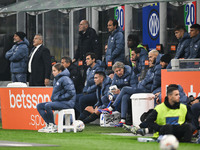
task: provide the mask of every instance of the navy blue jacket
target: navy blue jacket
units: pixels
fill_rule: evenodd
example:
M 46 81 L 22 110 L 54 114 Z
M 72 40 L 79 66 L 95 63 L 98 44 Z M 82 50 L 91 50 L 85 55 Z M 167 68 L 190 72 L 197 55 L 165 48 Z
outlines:
M 109 88 L 111 84 L 112 80 L 111 81 L 110 77 L 106 76 L 106 77 L 103 82 L 101 87 L 99 86 L 97 86 L 96 95 L 98 100 L 96 104 L 95 103 L 95 108 L 97 105 L 97 107 L 102 109 L 106 107 L 107 106 L 109 102 L 108 97 Z M 108 101 L 105 101 L 106 100 Z
M 68 70 L 69 69 L 66 69 L 60 73 L 54 78 L 53 89 L 52 95 L 51 98 L 52 102 L 57 101 L 59 101 L 67 104 L 71 106 L 72 107 L 74 107 L 75 102 L 76 98 L 76 92 L 73 82 L 70 78 L 70 74 Z
M 133 89 L 137 88 L 138 81 L 138 77 L 136 73 L 133 71 L 132 70 L 131 80 L 130 81 L 130 85 Z
M 86 85 L 83 90 L 83 93 L 87 93 L 88 94 L 92 93 L 96 91 L 96 86 L 94 80 L 94 75 L 96 71 L 103 71 L 105 70 L 105 66 L 103 62 L 99 60 L 96 60 L 96 63 L 94 67 L 93 68 L 89 67 L 87 70 L 86 75 L 87 73 Z
M 125 66 L 124 71 L 124 75 L 122 77 L 118 77 L 115 73 L 112 81 L 112 85 L 115 85 L 119 88 L 117 89 L 121 89 L 125 86 L 130 86 L 130 82 L 132 73 L 132 70 L 130 66 L 126 65 Z
M 153 92 L 154 94 L 160 91 L 161 83 L 161 67 L 159 62 L 160 62 L 161 55 L 159 54 L 156 59 L 156 63 L 155 63 L 154 67 L 150 68 L 149 69 L 146 74 L 145 78 L 138 83 L 137 89 L 140 90 L 142 91 L 140 92 Z
M 188 58 L 189 56 L 190 49 L 190 45 L 191 39 L 189 33 L 185 32 L 183 36 L 183 38 L 179 39 L 179 43 L 177 47 L 176 54 L 174 58 L 176 59 L 183 58 Z
M 25 38 L 24 37 L 24 41 L 22 41 L 13 45 L 13 47 L 6 53 L 5 58 L 9 60 L 11 62 L 10 65 L 10 69 L 11 73 L 26 73 L 27 71 L 28 54 L 29 52 L 28 45 L 29 47 L 29 41 Z
M 154 94 L 158 92 L 160 92 L 161 82 L 161 70 L 162 68 L 160 64 L 160 59 L 162 56 L 163 55 L 159 54 L 156 59 L 156 62 L 154 67 L 153 68 L 154 77 L 153 78 L 153 83 L 151 88 L 151 92 Z
M 190 54 L 188 58 L 192 59 L 193 58 L 200 58 L 200 32 L 196 37 L 192 38 L 190 45 Z
M 125 48 L 124 50 L 125 45 L 123 31 L 120 27 L 116 27 L 118 28 L 114 31 L 113 31 L 109 37 L 108 41 L 108 45 L 106 55 L 106 64 L 108 64 L 108 61 L 112 61 L 113 65 L 116 61 L 124 62 L 125 52 Z
M 147 50 L 146 50 L 143 48 L 141 48 L 141 50 L 139 58 L 136 63 L 137 64 L 135 68 L 135 66 L 133 66 L 133 69 L 137 75 L 138 77 L 140 75 L 142 70 L 145 69 L 145 60 L 148 60 L 148 54 Z

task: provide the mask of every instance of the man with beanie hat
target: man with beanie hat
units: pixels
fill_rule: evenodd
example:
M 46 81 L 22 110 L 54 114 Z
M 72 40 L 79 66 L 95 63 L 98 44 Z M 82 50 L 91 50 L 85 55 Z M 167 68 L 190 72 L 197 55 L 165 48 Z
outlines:
M 162 68 L 162 69 L 166 69 L 166 68 L 170 62 L 171 61 L 171 57 L 170 54 L 165 54 L 161 57 L 160 62 L 160 64 Z
M 27 66 L 28 56 L 29 48 L 28 50 L 29 42 L 26 38 L 25 39 L 26 35 L 24 32 L 16 32 L 13 37 L 14 39 L 15 45 L 6 53 L 5 58 L 9 60 L 10 61 L 10 65 L 11 75 L 12 82 L 22 82 L 26 83 L 27 81 Z

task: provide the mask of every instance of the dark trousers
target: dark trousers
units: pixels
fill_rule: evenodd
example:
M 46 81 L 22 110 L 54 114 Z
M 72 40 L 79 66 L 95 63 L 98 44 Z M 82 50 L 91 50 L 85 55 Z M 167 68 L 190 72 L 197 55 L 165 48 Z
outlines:
M 160 135 L 170 134 L 174 134 L 172 135 L 176 136 L 177 139 L 182 142 L 191 142 L 192 134 L 192 124 L 190 123 L 184 123 L 186 124 L 178 125 L 164 125 L 160 130 Z
M 81 113 L 82 113 L 84 109 L 88 106 L 93 106 L 95 105 L 97 101 L 96 92 L 88 94 L 85 95 L 83 94 L 77 94 L 76 98 L 75 109 L 79 111 Z
M 193 104 L 191 108 L 193 115 L 192 114 L 193 118 L 193 124 L 197 130 L 198 129 L 200 128 L 199 124 L 198 119 L 200 116 L 200 103 L 195 103 L 197 104 Z

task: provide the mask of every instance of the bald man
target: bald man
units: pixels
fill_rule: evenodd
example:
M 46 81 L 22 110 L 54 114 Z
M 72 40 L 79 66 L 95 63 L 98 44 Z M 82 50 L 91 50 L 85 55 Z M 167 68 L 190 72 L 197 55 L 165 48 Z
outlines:
M 78 46 L 78 50 L 77 48 L 75 56 L 72 62 L 78 61 L 79 60 L 83 60 L 81 61 L 85 62 L 86 54 L 87 52 L 91 52 L 95 53 L 95 54 L 98 58 L 96 59 L 101 59 L 101 55 L 102 55 L 98 39 L 98 37 L 95 30 L 93 28 L 89 27 L 89 24 L 87 20 L 82 20 L 79 25 L 79 33 Z

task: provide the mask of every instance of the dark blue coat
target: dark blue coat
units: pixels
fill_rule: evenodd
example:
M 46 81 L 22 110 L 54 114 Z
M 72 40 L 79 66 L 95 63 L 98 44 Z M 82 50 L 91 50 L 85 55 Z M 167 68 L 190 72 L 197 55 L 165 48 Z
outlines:
M 161 83 L 161 70 L 160 61 L 161 55 L 159 54 L 156 59 L 156 63 L 155 63 L 154 67 L 150 68 L 149 69 L 146 74 L 145 78 L 143 80 L 138 83 L 137 89 L 140 90 L 142 91 L 140 92 L 153 92 L 154 94 L 160 91 Z
M 125 86 L 130 86 L 130 82 L 132 73 L 132 70 L 130 66 L 126 65 L 125 66 L 124 71 L 124 75 L 122 77 L 118 77 L 115 73 L 112 81 L 112 85 L 115 85 L 119 88 L 117 89 L 121 89 Z
M 155 93 L 160 92 L 161 82 L 161 70 L 162 68 L 160 64 L 160 59 L 162 56 L 163 55 L 159 54 L 156 59 L 156 62 L 154 67 L 153 68 L 154 77 L 153 78 L 153 83 L 151 88 L 151 92 L 155 94 Z
M 193 58 L 200 58 L 200 32 L 196 37 L 192 38 L 190 45 L 190 54 L 188 58 L 192 59 Z
M 92 93 L 96 91 L 96 86 L 94 80 L 94 76 L 96 71 L 103 71 L 105 70 L 105 66 L 103 62 L 99 60 L 96 60 L 96 63 L 94 67 L 93 68 L 89 67 L 87 70 L 87 71 L 86 75 L 87 73 L 86 85 L 83 90 L 83 93 L 88 93 L 86 94 Z
M 106 77 L 104 80 L 102 84 L 102 87 L 98 86 L 97 87 L 96 93 L 98 101 L 97 102 L 95 105 L 95 107 L 97 106 L 99 108 L 105 108 L 108 104 L 109 103 L 108 96 L 109 88 L 111 84 L 112 80 L 107 76 Z
M 67 104 L 71 106 L 72 107 L 74 107 L 75 102 L 76 98 L 76 93 L 75 88 L 73 82 L 70 78 L 70 74 L 68 70 L 69 69 L 66 69 L 60 73 L 54 78 L 53 89 L 53 90 L 52 94 L 51 99 L 54 103 L 54 101 L 59 101 Z
M 140 75 L 142 70 L 145 69 L 145 60 L 148 60 L 148 54 L 147 50 L 146 50 L 143 48 L 141 48 L 141 50 L 139 58 L 136 63 L 137 64 L 135 68 L 135 66 L 133 66 L 133 69 L 137 75 L 138 77 Z
M 183 38 L 179 39 L 179 43 L 177 47 L 176 54 L 174 58 L 176 59 L 183 58 L 187 58 L 189 57 L 190 45 L 191 39 L 189 33 L 185 32 L 183 36 Z
M 116 61 L 124 62 L 125 52 L 125 48 L 124 50 L 125 45 L 123 31 L 119 26 L 115 31 L 113 31 L 109 37 L 108 41 L 108 45 L 106 55 L 106 64 L 108 64 L 108 61 L 112 61 L 113 65 Z
M 10 69 L 11 73 L 26 73 L 27 71 L 28 54 L 29 52 L 28 45 L 29 47 L 29 41 L 25 38 L 24 37 L 24 41 L 22 41 L 13 45 L 13 47 L 6 53 L 5 58 L 9 60 L 11 62 L 10 65 Z

